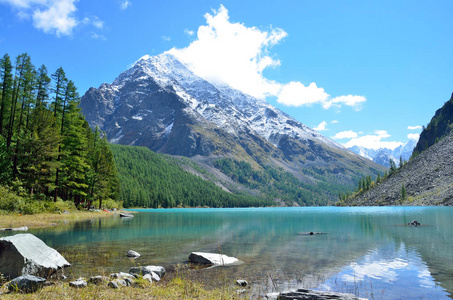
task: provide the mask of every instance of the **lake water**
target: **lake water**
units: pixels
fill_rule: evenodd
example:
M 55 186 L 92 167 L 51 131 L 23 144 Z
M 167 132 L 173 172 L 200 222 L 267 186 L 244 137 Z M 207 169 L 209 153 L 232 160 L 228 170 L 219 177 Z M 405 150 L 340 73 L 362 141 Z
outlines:
M 142 210 L 133 218 L 123 220 L 117 216 L 72 224 L 55 228 L 30 231 L 50 246 L 55 248 L 74 265 L 68 272 L 75 277 L 96 275 L 100 272 L 127 271 L 134 265 L 161 265 L 169 269 L 178 264 L 186 264 L 189 254 L 193 251 L 221 253 L 239 258 L 244 264 L 237 266 L 200 270 L 206 274 L 221 275 L 233 279 L 245 279 L 252 285 L 255 295 L 298 288 L 310 288 L 352 293 L 372 299 L 451 299 L 453 291 L 453 207 L 373 207 L 357 208 L 311 207 L 307 208 L 188 209 Z M 126 258 L 125 253 L 131 249 L 143 254 L 135 261 Z M 413 220 L 417 220 L 423 225 L 416 227 L 404 225 Z M 314 235 L 303 235 L 308 232 L 321 232 L 326 234 Z

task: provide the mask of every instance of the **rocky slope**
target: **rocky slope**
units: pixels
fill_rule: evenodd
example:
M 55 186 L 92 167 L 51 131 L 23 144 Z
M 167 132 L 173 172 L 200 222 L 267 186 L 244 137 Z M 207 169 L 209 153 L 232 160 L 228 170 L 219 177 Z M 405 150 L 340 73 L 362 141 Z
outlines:
M 212 167 L 217 159 L 226 157 L 249 163 L 255 170 L 262 170 L 267 167 L 280 168 L 292 174 L 305 184 L 324 185 L 319 191 L 327 201 L 335 199 L 337 191 L 353 185 L 362 175 L 383 172 L 382 167 L 357 155 L 313 130 L 263 101 L 244 94 L 225 85 L 213 84 L 195 75 L 174 57 L 167 54 L 156 56 L 145 56 L 135 63 L 133 67 L 119 75 L 112 84 L 103 84 L 97 89 L 91 87 L 81 99 L 81 109 L 91 126 L 97 126 L 107 133 L 110 142 L 119 144 L 145 146 L 156 152 L 174 155 L 189 157 L 208 169 Z
M 367 206 L 380 205 L 453 205 L 453 132 L 448 135 L 413 159 L 406 165 L 399 169 L 376 187 L 362 194 L 354 199 L 350 204 Z M 402 200 L 402 186 L 404 186 L 407 194 L 406 199 Z

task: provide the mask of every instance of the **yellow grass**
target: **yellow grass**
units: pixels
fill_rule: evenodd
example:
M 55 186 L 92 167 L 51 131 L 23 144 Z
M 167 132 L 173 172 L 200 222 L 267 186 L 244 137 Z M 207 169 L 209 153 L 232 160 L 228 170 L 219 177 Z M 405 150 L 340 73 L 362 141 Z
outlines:
M 106 217 L 114 215 L 108 212 L 100 211 L 102 212 L 82 211 L 72 211 L 68 214 L 64 214 L 42 213 L 31 215 L 9 214 L 0 215 L 0 228 L 14 228 L 26 226 L 29 228 L 39 228 L 56 226 L 68 221 L 81 221 L 101 217 Z

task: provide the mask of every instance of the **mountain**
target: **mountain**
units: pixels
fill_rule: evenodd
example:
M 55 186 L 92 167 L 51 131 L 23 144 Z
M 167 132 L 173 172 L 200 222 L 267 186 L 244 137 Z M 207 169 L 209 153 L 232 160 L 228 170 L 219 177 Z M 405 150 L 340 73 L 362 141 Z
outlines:
M 453 205 L 453 132 L 417 156 L 412 158 L 407 164 L 393 172 L 384 180 L 373 188 L 365 192 L 350 200 L 349 205 L 361 205 L 366 206 L 389 205 Z M 403 186 L 406 194 L 405 200 L 403 198 Z
M 173 56 L 166 54 L 155 56 L 144 56 L 129 69 L 118 76 L 112 84 L 102 84 L 98 89 L 90 88 L 81 99 L 81 109 L 91 127 L 97 126 L 107 134 L 110 142 L 125 145 L 144 146 L 156 152 L 177 156 L 189 157 L 212 175 L 216 184 L 231 192 L 245 192 L 266 195 L 266 188 L 260 182 L 275 186 L 277 180 L 263 181 L 257 180 L 240 182 L 238 172 L 244 173 L 250 167 L 252 171 L 265 176 L 272 176 L 270 169 L 289 173 L 299 181 L 304 192 L 309 192 L 316 200 L 311 204 L 320 204 L 335 200 L 338 191 L 342 191 L 354 185 L 361 176 L 383 172 L 384 168 L 357 155 L 313 130 L 262 100 L 247 95 L 226 85 L 211 83 L 195 75 Z M 303 205 L 307 205 L 305 193 L 295 193 L 293 201 Z M 224 168 L 230 164 L 218 163 L 219 159 L 231 159 L 231 165 L 235 166 L 233 174 Z M 231 174 L 226 178 L 225 173 Z
M 371 160 L 376 163 L 386 167 L 390 167 L 390 159 L 394 160 L 397 165 L 399 165 L 400 157 L 407 162 L 410 158 L 415 147 L 417 143 L 418 139 L 410 139 L 410 140 L 394 149 L 384 148 L 376 149 L 368 148 L 360 146 L 353 146 L 347 149 L 366 158 Z
M 451 98 L 444 104 L 442 108 L 438 109 L 428 125 L 422 132 L 419 140 L 414 150 L 414 154 L 417 155 L 436 143 L 441 139 L 446 136 L 453 131 L 453 92 Z

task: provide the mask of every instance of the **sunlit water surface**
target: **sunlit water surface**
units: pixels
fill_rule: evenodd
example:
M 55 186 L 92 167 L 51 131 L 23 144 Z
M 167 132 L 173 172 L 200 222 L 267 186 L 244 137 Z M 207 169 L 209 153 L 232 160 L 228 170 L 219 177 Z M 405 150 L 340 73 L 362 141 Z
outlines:
M 453 208 L 443 207 L 378 207 L 356 208 L 319 207 L 313 208 L 276 208 L 140 210 L 133 218 L 123 219 L 118 216 L 70 224 L 56 228 L 30 231 L 50 246 L 55 248 L 73 264 L 69 272 L 74 276 L 87 276 L 120 271 L 127 272 L 132 265 L 161 265 L 170 269 L 179 264 L 186 264 L 190 253 L 194 251 L 221 253 L 239 258 L 244 264 L 237 266 L 202 270 L 234 279 L 248 279 L 256 296 L 271 292 L 299 288 L 310 288 L 352 293 L 371 299 L 450 299 L 453 292 Z M 133 262 L 125 254 L 130 248 L 143 255 Z M 423 225 L 416 227 L 405 225 L 412 220 L 417 220 Z M 326 234 L 304 235 L 308 232 L 321 232 Z

